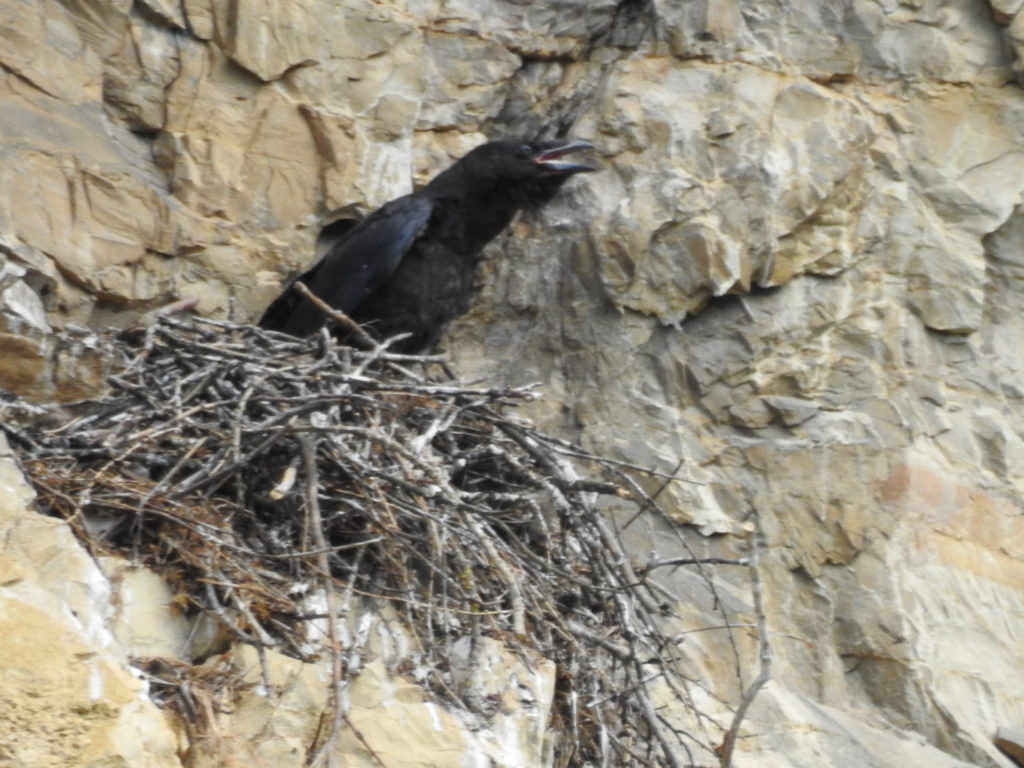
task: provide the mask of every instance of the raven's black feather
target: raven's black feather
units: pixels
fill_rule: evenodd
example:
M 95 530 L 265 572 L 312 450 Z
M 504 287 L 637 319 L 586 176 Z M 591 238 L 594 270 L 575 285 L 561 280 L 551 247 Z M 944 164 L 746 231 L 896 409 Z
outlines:
M 483 247 L 505 228 L 519 209 L 543 207 L 573 173 L 595 170 L 592 165 L 564 160 L 566 155 L 589 146 L 586 142 L 558 140 L 545 142 L 497 141 L 479 146 L 432 180 L 423 190 L 386 203 L 332 246 L 318 263 L 298 278 L 316 295 L 365 326 L 379 339 L 403 333 L 411 335 L 396 347 L 407 352 L 433 348 L 449 321 L 468 308 L 474 271 Z M 267 308 L 259 325 L 299 336 L 309 335 L 325 323 L 323 314 L 289 287 Z

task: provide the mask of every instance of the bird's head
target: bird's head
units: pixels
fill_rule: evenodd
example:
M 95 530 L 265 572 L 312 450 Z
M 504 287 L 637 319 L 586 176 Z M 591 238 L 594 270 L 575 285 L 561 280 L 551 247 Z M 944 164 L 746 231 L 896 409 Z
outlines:
M 581 154 L 595 147 L 587 141 L 568 138 L 541 141 L 532 141 L 524 139 L 508 139 L 489 142 L 474 149 L 460 161 L 471 167 L 473 172 L 510 182 L 523 182 L 554 177 L 567 178 L 577 173 L 597 171 L 598 167 L 594 162 Z
M 585 141 L 567 138 L 541 141 L 522 139 L 508 139 L 492 141 L 475 148 L 430 182 L 424 191 L 431 198 L 457 200 L 470 205 L 490 207 L 488 212 L 497 216 L 512 215 L 517 209 L 539 210 L 555 195 L 564 182 L 576 174 L 599 170 L 596 162 L 581 155 L 584 151 L 593 149 L 593 145 Z

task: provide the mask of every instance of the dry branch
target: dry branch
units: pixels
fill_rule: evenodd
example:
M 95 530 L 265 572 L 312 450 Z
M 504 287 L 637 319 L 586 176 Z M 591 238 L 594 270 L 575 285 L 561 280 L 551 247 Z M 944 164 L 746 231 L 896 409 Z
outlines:
M 683 557 L 634 566 L 613 523 L 595 505 L 597 496 L 628 510 L 663 514 L 630 475 L 629 465 L 601 459 L 564 440 L 548 437 L 508 412 L 535 394 L 527 388 L 474 388 L 435 371 L 437 358 L 393 354 L 385 342 L 362 349 L 337 345 L 327 333 L 301 340 L 234 323 L 162 315 L 150 327 L 101 338 L 117 369 L 103 398 L 73 406 L 74 418 L 9 407 L 0 417 L 47 512 L 67 518 L 81 539 L 95 550 L 119 552 L 165 573 L 191 612 L 215 615 L 236 640 L 308 660 L 325 658 L 332 669 L 332 709 L 324 737 L 309 753 L 310 764 L 331 762 L 342 727 L 352 728 L 342 707 L 344 689 L 358 671 L 358 645 L 343 649 L 337 630 L 342 614 L 359 616 L 363 595 L 392 602 L 421 654 L 422 683 L 441 700 L 454 700 L 446 652 L 458 638 L 488 635 L 553 660 L 559 671 L 555 709 L 555 765 L 694 766 L 717 760 L 708 717 L 697 711 L 676 650 L 679 640 L 662 632 L 672 608 L 687 601 L 654 581 L 654 569 L 694 564 L 712 589 L 706 565 L 743 562 Z M 693 711 L 701 732 L 688 734 L 669 722 L 649 689 L 653 680 Z M 196 709 L 183 684 L 168 682 L 168 700 Z M 326 609 L 312 610 L 303 594 L 318 586 L 327 596 Z M 328 619 L 326 640 L 311 624 Z M 580 465 L 598 477 L 580 476 Z
M 771 678 L 772 654 L 767 625 L 767 618 L 764 605 L 763 586 L 760 571 L 760 529 L 758 528 L 751 538 L 750 572 L 752 581 L 752 593 L 758 633 L 758 643 L 759 673 L 743 693 L 730 726 L 724 737 L 720 750 L 721 768 L 731 768 L 734 751 L 740 728 L 748 710 L 761 689 Z

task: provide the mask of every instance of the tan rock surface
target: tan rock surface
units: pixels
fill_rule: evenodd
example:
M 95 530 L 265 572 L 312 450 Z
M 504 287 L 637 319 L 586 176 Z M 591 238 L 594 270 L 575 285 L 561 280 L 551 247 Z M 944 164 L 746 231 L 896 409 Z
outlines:
M 751 712 L 737 766 L 1010 766 L 992 739 L 1024 723 L 1021 513 L 1024 484 L 1022 279 L 1024 275 L 1024 97 L 1018 87 L 1024 19 L 1020 0 L 713 2 L 610 3 L 425 0 L 405 2 L 0 1 L 0 383 L 38 397 L 77 398 L 104 375 L 87 348 L 61 349 L 49 331 L 68 324 L 121 325 L 172 299 L 194 294 L 203 313 L 256 317 L 285 276 L 310 263 L 319 226 L 337 215 L 354 217 L 408 190 L 486 136 L 556 127 L 596 141 L 608 166 L 490 247 L 478 299 L 445 340 L 461 372 L 516 384 L 541 380 L 546 397 L 532 406 L 536 419 L 602 452 L 679 476 L 659 497 L 699 551 L 718 556 L 745 554 L 751 514 L 764 532 L 766 595 L 776 654 L 775 679 Z M 155 637 L 117 625 L 108 582 L 59 524 L 25 514 L 23 486 L 9 476 L 1 579 L 6 626 L 35 628 L 10 643 L 25 654 L 6 679 L 13 716 L 29 723 L 35 690 L 70 736 L 58 745 L 41 732 L 1 748 L 39 765 L 63 765 L 132 717 L 161 718 L 139 695 L 119 643 L 174 644 L 174 622 Z M 457 714 L 436 714 L 443 727 L 428 733 L 425 694 L 369 664 L 351 699 L 354 714 L 425 729 L 420 766 L 467 754 L 496 754 L 497 734 L 477 738 Z M 311 694 L 276 731 L 270 704 L 249 701 L 250 725 L 221 723 L 225 737 L 278 739 L 273 766 L 295 759 L 320 694 Z M 723 636 L 707 631 L 687 636 L 687 664 L 735 703 Z M 166 725 L 149 725 L 154 744 L 128 764 L 164 766 L 176 748 Z M 748 582 L 725 568 L 717 576 L 735 616 L 750 620 Z M 652 521 L 635 535 L 637 552 L 674 553 L 670 531 Z M 708 596 L 679 576 L 695 598 L 676 617 L 689 630 L 705 622 Z M 67 673 L 30 657 L 36 632 L 52 640 L 49 652 L 74 660 Z M 543 765 L 534 730 L 517 727 L 523 765 Z M 89 679 L 101 680 L 110 697 L 91 699 Z M 385 689 L 402 707 L 376 710 Z M 48 697 L 67 685 L 69 707 Z
M 100 768 L 113 765 L 130 765 L 145 768 L 180 767 L 177 736 L 165 715 L 146 699 L 144 686 L 127 667 L 127 656 L 109 633 L 111 592 L 107 581 L 64 523 L 41 516 L 30 507 L 34 495 L 11 459 L 6 441 L 0 440 L 0 637 L 4 638 L 0 671 L 0 764 L 38 768 Z

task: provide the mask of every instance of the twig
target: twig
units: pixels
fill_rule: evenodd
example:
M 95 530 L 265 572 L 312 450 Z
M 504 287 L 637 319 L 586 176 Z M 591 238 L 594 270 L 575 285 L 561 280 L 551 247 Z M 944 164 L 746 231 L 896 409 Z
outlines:
M 331 766 L 346 726 L 374 754 L 345 712 L 348 679 L 358 671 L 374 628 L 399 620 L 418 680 L 437 700 L 489 708 L 483 689 L 451 690 L 448 655 L 458 640 L 472 640 L 474 658 L 486 637 L 501 639 L 510 651 L 552 660 L 560 671 L 552 721 L 566 736 L 555 745 L 554 764 L 669 766 L 696 763 L 691 752 L 713 754 L 712 733 L 724 731 L 697 703 L 722 700 L 707 685 L 686 676 L 679 647 L 685 633 L 663 630 L 691 597 L 654 578 L 659 569 L 694 565 L 713 599 L 716 626 L 735 629 L 716 591 L 712 565 L 741 565 L 743 561 L 697 557 L 673 524 L 680 548 L 642 566 L 633 564 L 620 522 L 635 512 L 668 517 L 637 480 L 664 474 L 593 455 L 568 441 L 543 434 L 509 411 L 536 396 L 533 389 L 462 383 L 444 371 L 443 358 L 392 354 L 387 342 L 360 347 L 338 344 L 326 329 L 306 340 L 220 320 L 159 316 L 144 333 L 100 336 L 116 360 L 109 394 L 71 409 L 79 418 L 42 429 L 42 414 L 10 419 L 0 399 L 0 420 L 17 428 L 16 446 L 34 457 L 25 464 L 45 509 L 66 517 L 95 552 L 115 553 L 136 548 L 140 562 L 166 573 L 180 601 L 218 616 L 238 640 L 256 646 L 265 685 L 267 644 L 298 658 L 331 660 L 331 701 L 307 759 L 320 768 Z M 106 539 L 88 529 L 95 516 L 113 514 L 135 522 L 132 531 L 108 527 Z M 698 727 L 687 733 L 661 708 L 669 704 L 689 710 Z M 195 702 L 182 693 L 183 716 L 199 716 Z M 389 602 L 395 611 L 368 610 L 371 599 Z M 323 592 L 326 608 L 306 603 Z
M 746 567 L 750 565 L 750 559 L 746 558 L 732 558 L 710 557 L 704 558 L 682 557 L 657 560 L 650 562 L 636 571 L 642 576 L 658 568 L 686 565 L 707 565 L 711 564 L 720 565 L 730 565 Z
M 329 735 L 314 752 L 307 756 L 306 764 L 313 768 L 325 759 L 328 768 L 337 768 L 337 744 L 343 722 L 348 725 L 367 751 L 382 768 L 388 768 L 350 720 L 344 708 L 343 696 L 344 682 L 344 663 L 338 631 L 338 615 L 335 590 L 327 554 L 330 550 L 323 532 L 323 523 L 318 499 L 319 479 L 315 440 L 304 433 L 299 438 L 306 478 L 305 489 L 307 509 L 310 519 L 310 528 L 318 550 L 314 556 L 322 580 L 328 619 L 328 636 L 332 662 L 332 698 L 333 716 Z
M 374 349 L 380 346 L 361 326 L 340 310 L 332 307 L 317 296 L 300 280 L 292 284 L 292 288 L 309 301 L 319 310 L 345 327 L 361 344 L 370 349 Z
M 759 673 L 744 692 L 734 714 L 731 724 L 723 739 L 720 749 L 721 768 L 731 768 L 734 750 L 740 727 L 747 712 L 761 688 L 767 683 L 771 675 L 772 654 L 767 626 L 767 621 L 763 598 L 763 584 L 760 574 L 760 526 L 751 537 L 750 569 L 753 604 L 756 618 L 758 638 L 758 653 L 760 664 Z
M 302 433 L 298 439 L 302 454 L 305 476 L 305 489 L 306 509 L 313 538 L 318 551 L 313 557 L 321 578 L 321 588 L 324 592 L 328 618 L 328 637 L 331 656 L 331 682 L 333 715 L 329 735 L 307 758 L 306 764 L 314 768 L 325 758 L 328 768 L 337 768 L 337 743 L 344 717 L 343 690 L 343 662 L 338 634 L 338 619 L 334 587 L 327 555 L 328 545 L 323 532 L 323 521 L 321 516 L 318 497 L 319 489 L 319 476 L 314 439 Z
M 157 310 L 156 315 L 160 317 L 166 317 L 178 314 L 194 309 L 199 304 L 199 298 L 196 296 L 186 296 Z

